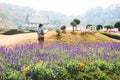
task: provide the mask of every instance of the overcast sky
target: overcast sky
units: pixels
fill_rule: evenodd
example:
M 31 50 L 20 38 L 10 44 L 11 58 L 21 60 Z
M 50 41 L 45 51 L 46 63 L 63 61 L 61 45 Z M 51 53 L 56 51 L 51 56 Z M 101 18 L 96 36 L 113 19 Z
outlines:
M 101 6 L 101 7 L 105 8 L 112 4 L 116 4 L 120 3 L 120 0 L 0 0 L 1 4 L 3 2 L 8 3 L 24 6 L 28 6 L 35 9 L 36 10 L 43 10 L 52 11 L 59 12 L 63 13 L 67 15 L 75 14 L 75 15 L 84 13 L 84 12 L 90 8 L 93 8 L 97 6 Z

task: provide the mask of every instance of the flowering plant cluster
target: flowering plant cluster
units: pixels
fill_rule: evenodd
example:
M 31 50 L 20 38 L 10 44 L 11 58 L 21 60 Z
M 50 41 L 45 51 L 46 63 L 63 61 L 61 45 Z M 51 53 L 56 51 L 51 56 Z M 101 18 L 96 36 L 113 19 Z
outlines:
M 120 58 L 120 43 L 115 42 L 103 43 L 84 43 L 70 44 L 54 42 L 48 45 L 44 46 L 44 50 L 43 48 L 42 51 L 37 43 L 32 43 L 20 45 L 16 45 L 15 47 L 9 48 L 4 46 L 0 46 L 0 79 L 10 79 L 15 80 L 19 79 L 20 80 L 24 80 L 27 78 L 35 80 L 57 80 L 76 79 L 74 80 L 83 79 L 100 79 L 104 80 L 104 78 L 108 79 L 116 78 L 120 79 L 120 62 L 119 64 Z M 12 74 L 13 72 L 17 75 Z M 18 75 L 22 75 L 20 76 L 18 78 Z M 94 75 L 98 75 L 97 77 Z M 114 72 L 114 76 L 113 74 Z

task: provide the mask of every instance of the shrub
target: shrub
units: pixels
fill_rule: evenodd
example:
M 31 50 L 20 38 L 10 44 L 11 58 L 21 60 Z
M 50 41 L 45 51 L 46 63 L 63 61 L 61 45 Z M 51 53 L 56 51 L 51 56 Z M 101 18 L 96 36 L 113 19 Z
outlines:
M 104 32 L 99 32 L 102 34 L 112 38 L 120 40 L 120 36 L 118 35 L 108 33 Z
M 2 34 L 9 35 L 15 34 L 24 33 L 22 31 L 18 31 L 17 29 L 12 29 L 8 31 L 7 31 L 4 33 Z
M 55 76 L 55 80 L 67 80 L 69 77 L 69 75 L 67 71 L 64 67 L 56 66 L 55 65 L 53 69 Z
M 115 28 L 111 25 L 106 25 L 103 27 L 108 29 L 106 30 L 110 29 Z
M 119 21 L 115 23 L 114 27 L 117 28 L 118 28 L 119 32 L 120 30 L 120 21 Z
M 66 26 L 63 26 L 61 27 L 62 33 L 66 33 L 65 28 L 66 30 Z
M 116 62 L 115 65 L 114 70 L 115 74 L 120 76 L 120 62 Z
M 53 70 L 51 68 L 47 68 L 47 66 L 45 65 L 41 65 L 37 64 L 33 66 L 32 66 L 30 71 L 26 74 L 27 77 L 31 76 L 31 79 L 36 80 L 54 80 L 55 77 L 53 76 L 55 76 Z
M 90 80 L 110 80 L 112 79 L 108 76 L 102 71 L 95 71 L 97 72 L 92 72 L 88 74 L 89 77 L 90 75 L 92 79 Z M 87 79 L 87 76 L 86 77 Z
M 72 35 L 76 35 L 78 33 L 75 32 L 71 32 Z
M 0 79 L 2 78 L 2 80 L 25 80 L 25 75 L 24 75 L 19 71 L 17 71 L 11 68 L 7 68 L 9 69 L 5 69 L 2 73 L 1 72 Z M 1 78 L 1 76 L 2 76 L 2 77 Z
M 59 29 L 56 30 L 56 31 L 59 36 L 61 34 L 61 30 Z
M 59 29 L 56 30 L 57 34 L 57 40 L 61 39 L 61 30 Z
M 104 61 L 99 60 L 95 61 L 94 65 L 100 69 L 101 71 L 105 71 L 105 70 L 110 72 L 114 70 L 114 65 L 111 64 L 105 61 Z
M 66 68 L 67 70 L 70 74 L 72 76 L 76 74 L 78 74 L 79 71 L 77 63 L 76 63 L 72 61 L 67 61 L 67 65 Z
M 28 30 L 31 32 L 37 32 L 34 30 Z
M 103 29 L 103 26 L 101 25 L 96 25 L 96 29 L 98 30 Z
M 93 72 L 88 73 L 78 72 L 80 73 L 76 76 L 75 77 L 74 79 L 77 80 L 111 80 L 111 78 L 110 77 L 106 75 L 107 74 L 102 71 L 95 71 Z
M 97 71 L 100 69 L 93 65 L 88 65 L 86 66 L 85 67 L 85 71 L 83 72 L 88 73 L 92 72 Z

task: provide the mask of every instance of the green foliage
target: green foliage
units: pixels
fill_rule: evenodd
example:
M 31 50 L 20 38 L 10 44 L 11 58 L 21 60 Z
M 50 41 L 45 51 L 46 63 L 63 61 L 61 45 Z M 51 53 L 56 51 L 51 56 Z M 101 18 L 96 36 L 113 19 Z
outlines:
M 56 30 L 56 31 L 59 36 L 61 34 L 61 30 L 59 29 Z
M 67 80 L 69 77 L 69 75 L 67 71 L 64 67 L 62 67 L 55 65 L 53 68 L 53 69 L 55 76 L 55 80 Z
M 93 25 L 91 24 L 87 24 L 86 26 L 86 30 L 87 29 L 91 26 Z
M 92 24 L 88 24 L 85 26 L 92 26 Z
M 119 70 L 120 72 L 120 62 L 116 62 L 115 65 L 116 70 Z
M 75 19 L 69 24 L 73 27 L 73 31 L 74 33 L 74 28 L 75 26 L 77 31 L 77 25 L 81 24 L 80 23 L 80 20 L 76 18 L 77 19 Z
M 7 31 L 4 33 L 2 34 L 9 35 L 15 34 L 24 33 L 22 31 L 18 31 L 17 29 L 12 29 L 8 31 Z
M 62 32 L 63 33 L 67 33 L 65 31 L 66 27 L 64 24 L 61 28 Z
M 112 79 L 110 80 L 120 80 L 120 75 L 118 75 L 112 74 L 114 75 L 110 75 L 108 76 Z
M 107 74 L 102 71 L 96 71 L 95 72 L 91 72 L 91 73 L 87 75 L 90 76 L 91 76 L 92 80 L 111 80 L 111 78 L 110 77 L 106 75 Z
M 75 26 L 77 26 L 76 22 L 74 21 L 73 21 L 69 24 L 74 27 Z
M 28 30 L 31 32 L 37 32 L 34 30 Z
M 80 20 L 76 18 L 77 19 L 72 20 L 78 25 L 80 24 Z
M 47 65 L 41 65 L 37 64 L 33 66 L 32 66 L 30 71 L 26 74 L 27 77 L 31 76 L 31 78 L 31 79 L 36 80 L 54 80 L 55 76 L 55 75 L 52 69 L 51 68 L 47 68 Z M 32 74 L 33 75 L 31 75 L 31 74 Z
M 30 69 L 27 71 L 25 75 L 21 73 L 21 72 L 11 68 L 4 69 L 1 73 L 0 71 L 0 79 L 5 80 L 26 80 L 24 79 L 33 80 L 115 80 L 113 79 L 118 80 L 120 79 L 119 75 L 120 77 L 120 62 L 113 63 L 105 62 L 107 61 L 98 60 L 93 63 L 87 64 L 85 64 L 85 66 L 84 70 L 81 71 L 78 66 L 78 61 L 74 60 L 66 60 L 64 64 L 64 66 L 56 64 L 51 65 L 45 64 L 31 64 Z
M 79 73 L 77 72 L 79 71 L 77 63 L 72 61 L 67 61 L 67 65 L 66 68 L 67 70 L 70 74 L 72 76 Z
M 115 34 L 112 34 L 104 32 L 100 32 L 100 33 L 112 38 L 120 40 L 120 36 Z
M 106 25 L 103 27 L 108 29 L 106 30 L 110 29 L 115 28 L 111 25 Z
M 102 71 L 96 71 L 88 73 L 79 72 L 79 74 L 75 77 L 76 79 L 74 80 L 112 80 L 107 74 Z M 113 79 L 114 79 L 114 78 L 113 77 Z
M 73 33 L 74 31 L 74 26 L 78 26 L 77 25 L 75 21 L 73 21 L 69 24 L 73 27 Z
M 0 75 L 0 80 L 2 77 L 2 80 L 25 80 L 25 75 L 22 74 L 22 73 L 11 68 L 7 68 L 9 69 L 5 69 Z
M 66 28 L 66 26 L 64 24 L 61 28 L 61 30 L 65 30 Z
M 115 23 L 114 27 L 119 29 L 120 32 L 120 21 L 119 21 Z
M 75 74 L 73 79 L 70 80 L 92 80 L 91 76 L 87 76 L 89 75 L 83 72 L 79 72 L 76 76 Z
M 94 65 L 86 65 L 85 68 L 84 72 L 86 73 L 95 72 L 93 71 L 98 71 L 100 69 L 98 68 Z
M 114 73 L 119 76 L 120 76 L 120 62 L 116 62 L 114 66 L 114 70 L 115 72 Z
M 78 33 L 75 32 L 71 32 L 72 35 L 76 35 Z
M 57 40 L 61 39 L 61 30 L 59 29 L 56 30 L 57 34 Z
M 101 71 L 108 70 L 109 71 L 113 71 L 114 67 L 114 66 L 109 63 L 105 61 L 104 61 L 99 60 L 95 61 L 94 65 L 100 69 Z
M 101 25 L 96 25 L 96 29 L 98 30 L 103 29 L 103 26 Z

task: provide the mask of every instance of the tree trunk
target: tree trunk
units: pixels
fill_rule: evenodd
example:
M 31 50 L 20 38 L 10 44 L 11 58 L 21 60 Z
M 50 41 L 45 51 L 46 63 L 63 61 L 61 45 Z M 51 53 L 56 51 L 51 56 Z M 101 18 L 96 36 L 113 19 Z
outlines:
M 76 29 L 77 31 L 77 27 L 76 25 Z
M 74 25 L 73 27 L 73 33 L 74 31 Z

